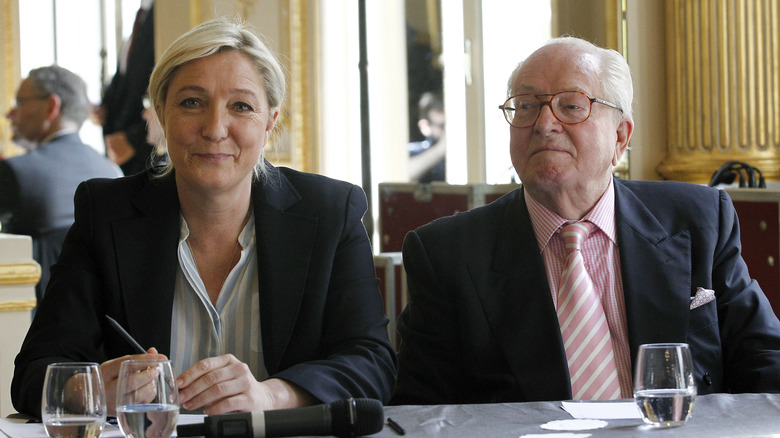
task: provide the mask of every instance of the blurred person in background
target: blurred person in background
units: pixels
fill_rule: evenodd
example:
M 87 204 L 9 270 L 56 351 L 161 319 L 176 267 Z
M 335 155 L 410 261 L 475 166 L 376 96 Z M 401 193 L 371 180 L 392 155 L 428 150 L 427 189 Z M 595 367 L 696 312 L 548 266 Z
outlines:
M 409 159 L 409 176 L 411 181 L 426 183 L 434 181 L 445 181 L 446 169 L 446 134 L 445 130 L 446 118 L 442 100 L 434 92 L 425 92 L 421 97 L 418 104 L 419 119 L 417 125 L 420 132 L 425 138 L 421 141 L 408 143 Z
M 32 70 L 19 86 L 15 105 L 6 116 L 11 124 L 14 142 L 27 147 L 28 153 L 0 161 L 0 214 L 2 218 L 2 232 L 29 235 L 33 237 L 33 257 L 41 266 L 41 279 L 36 286 L 36 297 L 40 301 L 43 297 L 49 276 L 49 267 L 56 261 L 67 231 L 74 221 L 73 197 L 79 183 L 87 179 L 99 177 L 114 178 L 122 175 L 121 170 L 91 147 L 82 142 L 78 133 L 90 110 L 86 86 L 82 78 L 64 68 L 54 65 Z
M 126 176 L 138 173 L 151 166 L 154 147 L 147 142 L 147 125 L 143 118 L 143 99 L 147 91 L 150 76 L 155 63 L 154 30 L 154 5 L 152 0 L 143 0 L 137 14 L 131 35 L 120 54 L 116 73 L 104 91 L 101 105 L 97 108 L 97 115 L 102 124 L 107 156 L 121 167 Z

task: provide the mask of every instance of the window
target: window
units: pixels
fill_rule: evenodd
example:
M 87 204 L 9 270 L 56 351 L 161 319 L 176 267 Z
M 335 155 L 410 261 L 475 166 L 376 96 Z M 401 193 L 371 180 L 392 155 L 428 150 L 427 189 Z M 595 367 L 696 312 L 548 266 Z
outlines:
M 25 0 L 19 2 L 20 28 L 20 55 L 21 77 L 25 78 L 31 69 L 55 63 L 76 73 L 86 81 L 89 98 L 95 104 L 100 104 L 102 87 L 109 82 L 115 71 L 118 49 L 131 32 L 136 13 L 142 0 L 80 0 L 76 8 L 72 0 Z M 82 140 L 103 154 L 104 149 L 101 126 L 87 120 L 80 131 Z

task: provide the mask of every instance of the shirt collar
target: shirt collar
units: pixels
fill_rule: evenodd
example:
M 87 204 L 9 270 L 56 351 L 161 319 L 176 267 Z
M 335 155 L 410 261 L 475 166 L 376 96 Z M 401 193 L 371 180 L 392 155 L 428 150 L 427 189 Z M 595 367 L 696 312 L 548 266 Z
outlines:
M 534 199 L 528 191 L 523 191 L 540 252 L 543 251 L 553 234 L 564 224 L 571 221 L 563 218 Z M 616 240 L 614 205 L 615 205 L 613 179 L 610 178 L 609 184 L 603 195 L 596 204 L 582 219 L 592 222 L 599 229 L 615 244 Z
M 69 134 L 77 133 L 78 131 L 74 129 L 63 129 L 49 135 L 40 142 L 40 146 L 48 143 L 62 136 Z
M 247 221 L 238 237 L 238 241 L 242 248 L 242 250 L 246 249 L 251 243 L 254 236 L 254 229 L 255 217 L 254 212 L 251 207 L 248 216 Z M 182 214 L 180 212 L 180 228 L 179 245 L 189 237 L 190 231 L 187 223 Z

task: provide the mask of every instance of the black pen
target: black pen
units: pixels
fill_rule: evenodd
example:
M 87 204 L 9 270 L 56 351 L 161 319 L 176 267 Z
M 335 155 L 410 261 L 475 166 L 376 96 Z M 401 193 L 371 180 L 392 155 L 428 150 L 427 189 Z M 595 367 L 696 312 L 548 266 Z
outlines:
M 404 428 L 394 420 L 393 419 L 388 417 L 387 419 L 387 423 L 394 431 L 400 435 L 405 435 L 406 432 Z
M 141 354 L 146 354 L 147 352 L 119 323 L 109 316 L 107 314 L 106 317 L 112 327 L 131 345 Z

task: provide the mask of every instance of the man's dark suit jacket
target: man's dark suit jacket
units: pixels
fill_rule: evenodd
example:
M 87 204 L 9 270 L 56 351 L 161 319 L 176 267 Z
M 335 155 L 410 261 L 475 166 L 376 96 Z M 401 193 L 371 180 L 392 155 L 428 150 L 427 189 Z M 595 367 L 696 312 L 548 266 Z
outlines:
M 145 15 L 136 33 L 132 37 L 132 49 L 128 56 L 125 73 L 120 72 L 118 68 L 109 85 L 104 92 L 102 103 L 106 111 L 102 134 L 107 135 L 117 132 L 125 132 L 128 140 L 135 150 L 135 155 L 129 160 L 120 166 L 126 175 L 138 173 L 149 167 L 153 146 L 147 143 L 147 125 L 142 116 L 144 110 L 143 98 L 147 91 L 151 74 L 155 65 L 154 12 L 153 4 Z
M 42 267 L 41 279 L 36 288 L 36 296 L 40 301 L 48 281 L 49 268 L 56 260 L 68 229 L 74 221 L 73 197 L 77 187 L 83 181 L 95 177 L 113 178 L 121 175 L 119 168 L 82 141 L 76 133 L 62 135 L 26 154 L 0 161 L 0 214 L 4 215 L 2 232 L 29 235 L 33 237 L 33 257 Z
M 566 400 L 572 397 L 564 347 L 545 269 L 522 191 L 517 190 L 484 207 L 438 220 L 407 234 L 402 254 L 408 278 L 409 304 L 398 320 L 402 338 L 397 394 L 392 403 L 405 404 L 469 403 L 550 400 Z M 688 342 L 694 359 L 694 375 L 699 394 L 718 392 L 780 392 L 780 325 L 758 284 L 750 278 L 741 254 L 737 217 L 729 197 L 724 191 L 685 183 L 624 181 L 615 179 L 616 223 L 631 356 L 635 358 L 640 343 Z M 716 300 L 690 311 L 690 301 L 699 287 L 715 290 Z
M 389 338 L 369 241 L 361 219 L 367 208 L 365 195 L 359 187 L 324 177 L 270 166 L 266 183 L 254 182 L 252 192 L 258 264 L 262 345 L 265 365 L 270 376 L 295 383 L 324 403 L 351 397 L 389 401 L 395 384 L 397 362 Z M 169 355 L 175 279 L 179 268 L 177 253 L 180 229 L 180 211 L 174 175 L 150 180 L 148 172 L 112 181 L 94 180 L 81 184 L 76 195 L 76 222 L 69 233 L 57 264 L 53 268 L 49 288 L 17 357 L 12 387 L 12 402 L 18 411 L 38 415 L 46 364 L 58 361 L 100 361 L 136 352 L 107 323 L 105 314 L 117 319 L 144 348 L 155 347 L 162 354 Z

